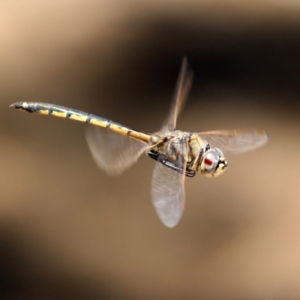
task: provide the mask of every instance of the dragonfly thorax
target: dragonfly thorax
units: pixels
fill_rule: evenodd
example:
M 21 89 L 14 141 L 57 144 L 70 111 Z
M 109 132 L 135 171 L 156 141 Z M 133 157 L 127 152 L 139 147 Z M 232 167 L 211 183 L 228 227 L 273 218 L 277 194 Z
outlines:
M 221 150 L 217 148 L 210 148 L 210 145 L 196 134 L 179 131 L 173 131 L 166 134 L 154 145 L 148 154 L 149 156 L 168 167 L 189 177 L 193 177 L 198 170 L 204 175 L 208 177 L 216 177 L 222 173 L 228 165 Z

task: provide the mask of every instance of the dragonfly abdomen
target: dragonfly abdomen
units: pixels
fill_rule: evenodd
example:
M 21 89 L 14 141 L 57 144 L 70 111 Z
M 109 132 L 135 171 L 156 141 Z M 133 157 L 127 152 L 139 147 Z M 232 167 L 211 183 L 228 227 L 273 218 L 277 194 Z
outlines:
M 151 135 L 143 133 L 133 129 L 128 128 L 122 125 L 115 122 L 96 115 L 91 114 L 81 111 L 57 105 L 50 104 L 37 102 L 16 102 L 10 106 L 30 113 L 35 113 L 43 115 L 50 115 L 63 118 L 70 119 L 77 121 L 83 122 L 98 126 L 115 132 L 122 135 L 126 135 L 147 142 L 151 142 Z

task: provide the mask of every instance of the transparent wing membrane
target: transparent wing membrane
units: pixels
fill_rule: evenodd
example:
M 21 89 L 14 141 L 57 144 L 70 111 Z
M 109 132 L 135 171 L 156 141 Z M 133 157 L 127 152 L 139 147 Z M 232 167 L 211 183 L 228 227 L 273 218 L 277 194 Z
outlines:
M 193 74 L 188 64 L 186 57 L 184 57 L 182 63 L 181 68 L 176 87 L 174 96 L 169 114 L 164 124 L 163 125 L 162 130 L 163 132 L 167 130 L 173 130 L 176 128 L 176 124 L 177 118 L 180 112 L 184 105 L 185 101 L 186 100 L 192 84 Z
M 98 167 L 105 171 L 110 175 L 118 175 L 120 174 L 134 164 L 138 159 L 146 150 L 149 146 L 148 144 L 142 141 L 126 136 L 124 136 L 106 129 L 104 129 L 97 127 L 89 127 L 86 131 L 86 139 L 93 157 Z
M 181 218 L 185 205 L 185 190 L 184 186 L 185 178 L 185 172 L 177 172 L 161 163 L 158 157 L 158 161 L 155 166 L 152 178 L 151 190 L 152 194 L 152 201 L 158 215 L 161 221 L 168 227 L 172 228 L 178 223 Z M 175 163 L 178 168 L 184 170 L 186 169 L 186 162 L 185 155 L 178 155 L 178 159 Z
M 264 130 L 256 128 L 248 128 L 250 129 L 227 130 L 218 130 L 206 132 L 202 132 L 198 133 L 199 136 L 210 144 L 211 147 L 217 147 L 221 149 L 225 153 L 239 154 L 248 151 L 253 150 L 264 145 L 268 141 L 268 137 Z

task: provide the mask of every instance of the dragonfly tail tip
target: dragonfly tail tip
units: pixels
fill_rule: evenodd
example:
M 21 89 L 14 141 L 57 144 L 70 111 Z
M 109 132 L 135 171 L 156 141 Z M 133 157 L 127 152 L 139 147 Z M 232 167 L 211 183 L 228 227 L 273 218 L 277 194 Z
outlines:
M 21 102 L 18 102 L 14 103 L 8 106 L 10 107 L 18 109 L 21 109 L 22 107 L 22 103 Z

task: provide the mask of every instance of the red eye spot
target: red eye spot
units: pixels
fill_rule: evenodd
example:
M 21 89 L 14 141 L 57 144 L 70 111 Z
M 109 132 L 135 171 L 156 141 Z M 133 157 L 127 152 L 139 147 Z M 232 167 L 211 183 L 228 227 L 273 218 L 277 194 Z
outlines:
M 209 166 L 211 166 L 213 163 L 210 159 L 206 158 L 205 157 L 204 162 L 205 164 Z

